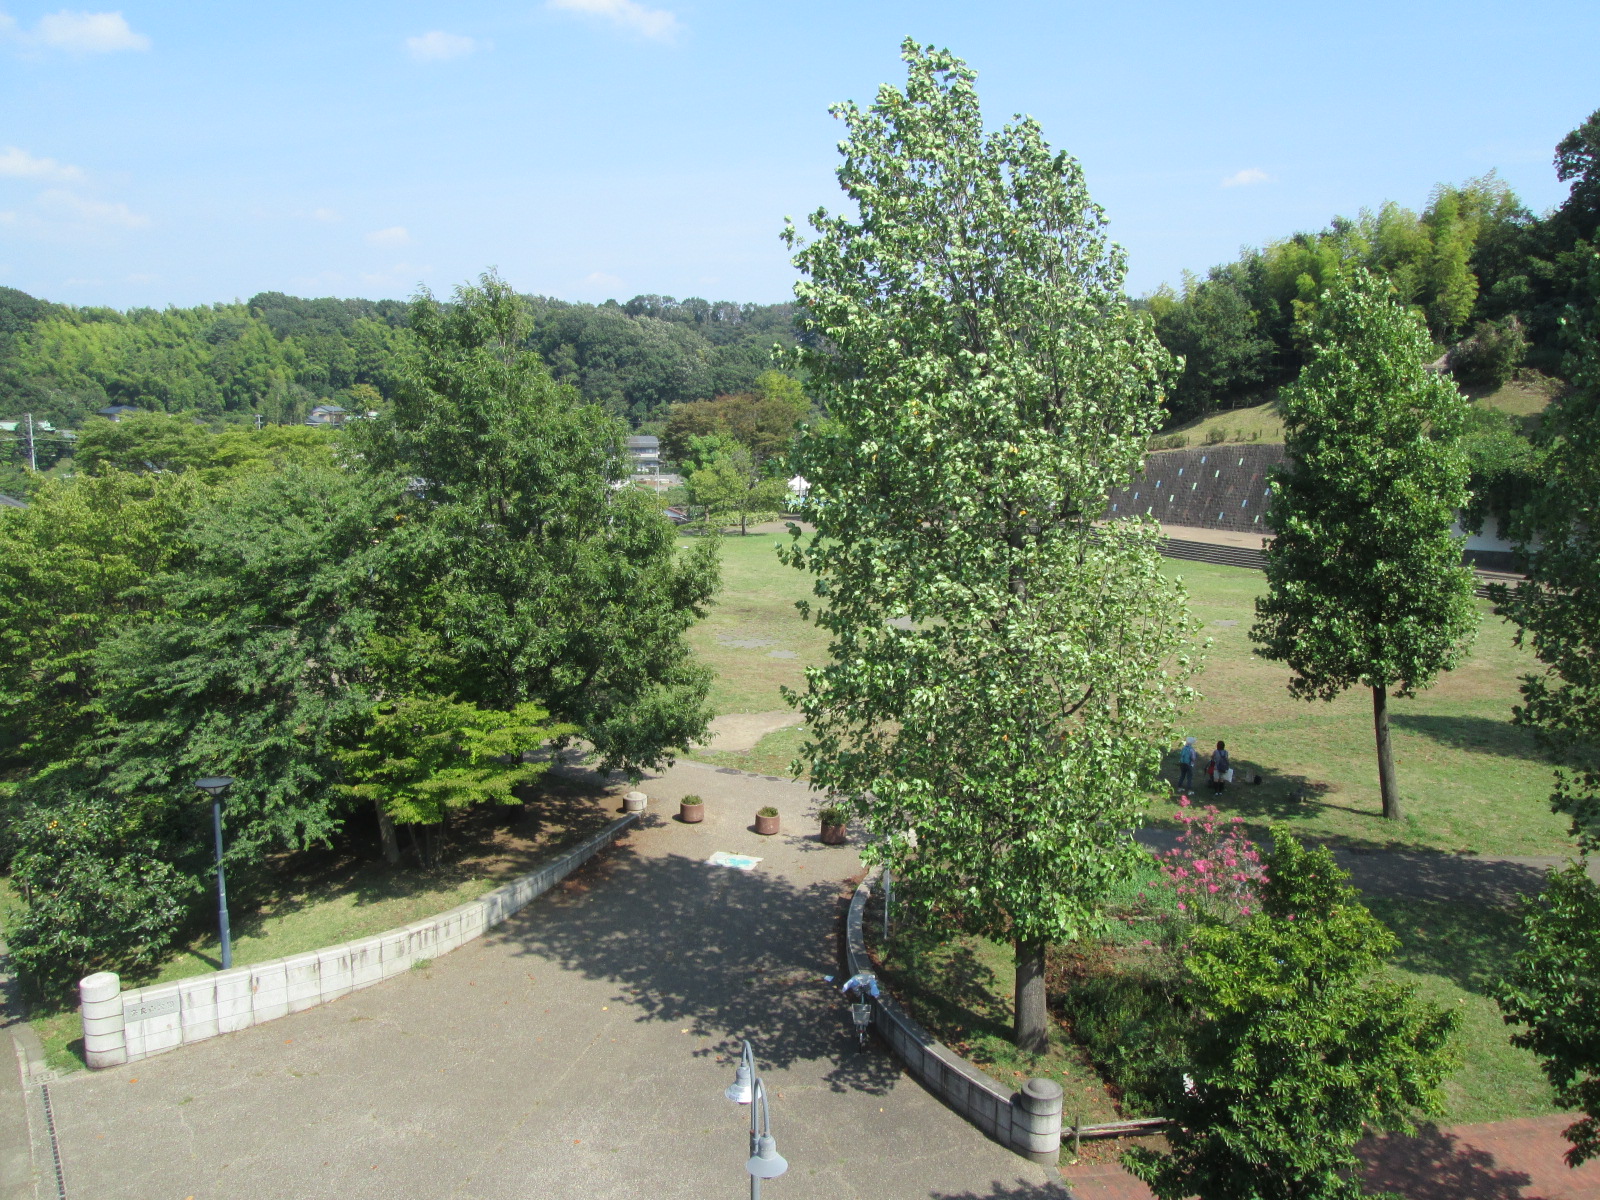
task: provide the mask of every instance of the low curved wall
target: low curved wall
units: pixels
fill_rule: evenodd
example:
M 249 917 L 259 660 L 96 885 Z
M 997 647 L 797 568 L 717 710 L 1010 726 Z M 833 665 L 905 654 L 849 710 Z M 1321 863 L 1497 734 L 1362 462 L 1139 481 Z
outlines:
M 1074 1140 L 1145 1135 L 1167 1130 L 1171 1122 L 1161 1118 L 1141 1118 L 1083 1126 L 1062 1127 L 1062 1093 L 1059 1085 L 1047 1080 L 1031 1080 L 1017 1093 L 1008 1093 L 987 1074 L 944 1046 L 908 1015 L 880 984 L 881 996 L 874 1008 L 874 1028 L 924 1087 L 992 1139 L 1037 1163 L 1057 1164 L 1062 1133 L 1070 1133 Z M 864 941 L 864 909 L 881 871 L 875 868 L 855 890 L 846 920 L 847 962 L 850 975 L 874 969 Z
M 885 988 L 874 1007 L 874 1028 L 924 1087 L 993 1140 L 1035 1162 L 1052 1166 L 1059 1161 L 1062 1096 L 1060 1086 L 1046 1080 L 1031 1080 L 1016 1094 L 1005 1091 L 989 1076 L 934 1039 L 920 1024 L 907 1015 Z M 874 967 L 865 947 L 863 916 L 872 885 L 879 873 L 875 870 L 854 892 L 847 918 L 847 964 L 851 975 Z
M 320 1005 L 408 970 L 418 962 L 435 959 L 478 937 L 544 893 L 638 821 L 640 813 L 628 813 L 561 856 L 486 893 L 482 897 L 435 916 L 365 938 L 322 949 L 171 983 L 122 990 L 116 973 L 104 972 L 86 977 L 79 985 L 87 1064 L 95 1069 L 118 1065 Z

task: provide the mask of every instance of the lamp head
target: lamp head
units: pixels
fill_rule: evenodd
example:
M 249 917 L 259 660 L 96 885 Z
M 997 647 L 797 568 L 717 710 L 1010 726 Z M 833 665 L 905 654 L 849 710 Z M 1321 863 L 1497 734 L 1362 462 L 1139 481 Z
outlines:
M 206 777 L 196 781 L 195 786 L 200 790 L 213 797 L 219 797 L 234 781 L 231 777 L 215 776 L 213 777 Z
M 730 1101 L 741 1105 L 751 1103 L 754 1097 L 754 1091 L 751 1073 L 748 1063 L 742 1061 L 737 1069 L 735 1081 L 725 1089 L 725 1097 Z
M 777 1178 L 788 1170 L 788 1162 L 776 1151 L 775 1142 L 772 1136 L 764 1134 L 757 1139 L 757 1150 L 747 1162 L 747 1172 L 756 1178 L 765 1179 Z

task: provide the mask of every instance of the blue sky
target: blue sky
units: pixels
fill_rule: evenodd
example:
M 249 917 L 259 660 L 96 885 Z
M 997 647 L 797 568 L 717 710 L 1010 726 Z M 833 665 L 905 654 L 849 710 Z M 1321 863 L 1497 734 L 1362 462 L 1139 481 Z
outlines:
M 1129 289 L 1139 294 L 1264 242 L 1389 199 L 1421 208 L 1432 185 L 1498 169 L 1532 208 L 1545 209 L 1565 196 L 1550 167 L 1553 144 L 1600 104 L 1600 5 L 1593 3 L 1188 3 L 991 0 L 984 4 L 814 1 L 798 6 L 722 0 L 585 0 L 196 3 L 127 2 L 115 10 L 0 1 L 0 283 L 59 301 L 124 307 L 226 300 L 272 289 L 307 295 L 408 296 L 420 282 L 442 292 L 492 265 L 520 289 L 587 301 L 650 292 L 769 302 L 787 298 L 794 278 L 778 236 L 784 216 L 837 205 L 834 100 L 869 100 L 881 82 L 904 80 L 897 47 L 905 35 L 949 47 L 976 67 L 987 118 L 996 124 L 1020 110 L 1039 118 L 1052 144 L 1077 156 L 1130 259 Z

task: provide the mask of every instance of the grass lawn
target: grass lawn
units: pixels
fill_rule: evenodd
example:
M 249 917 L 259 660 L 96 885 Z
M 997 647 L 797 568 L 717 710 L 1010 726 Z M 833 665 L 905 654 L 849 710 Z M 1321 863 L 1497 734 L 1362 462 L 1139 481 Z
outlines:
M 1407 820 L 1393 824 L 1381 818 L 1368 692 L 1352 690 L 1331 703 L 1295 701 L 1287 696 L 1287 668 L 1255 657 L 1247 635 L 1265 579 L 1259 571 L 1168 561 L 1168 574 L 1181 575 L 1190 593 L 1191 611 L 1211 643 L 1204 671 L 1195 681 L 1202 695 L 1185 716 L 1182 731 L 1196 735 L 1206 752 L 1217 739 L 1227 740 L 1241 778 L 1261 772 L 1262 786 L 1236 785 L 1225 793 L 1221 807 L 1245 816 L 1258 836 L 1269 823 L 1282 820 L 1296 833 L 1355 846 L 1403 845 L 1482 854 L 1568 855 L 1566 822 L 1549 811 L 1551 772 L 1530 734 L 1509 722 L 1519 676 L 1537 667 L 1532 657 L 1512 645 L 1511 629 L 1479 602 L 1481 623 L 1476 644 L 1461 667 L 1414 699 L 1390 701 L 1394 751 Z M 718 673 L 713 698 L 719 713 L 784 710 L 779 687 L 804 688 L 803 667 L 826 661 L 826 638 L 814 625 L 801 620 L 793 603 L 810 595 L 807 577 L 779 563 L 772 548 L 783 534 L 727 537 L 723 544 L 724 590 L 713 612 L 689 635 L 699 655 Z M 803 729 L 794 726 L 768 735 L 747 753 L 695 753 L 696 758 L 767 774 L 785 774 L 805 738 Z M 1156 820 L 1165 816 L 1167 796 L 1154 797 Z
M 1184 435 L 1188 440 L 1188 447 L 1198 447 L 1209 443 L 1220 433 L 1222 442 L 1283 442 L 1284 425 L 1274 400 L 1256 405 L 1213 413 L 1163 430 L 1161 436 Z
M 382 862 L 375 845 L 358 839 L 337 849 L 282 856 L 271 863 L 269 872 L 248 891 L 230 878 L 233 966 L 244 966 L 362 938 L 433 915 L 469 901 L 593 833 L 615 815 L 612 803 L 567 781 L 546 779 L 525 805 L 472 811 L 457 818 L 444 864 L 426 873 L 405 865 L 393 868 Z M 36 1011 L 29 1019 L 45 1046 L 48 1064 L 59 1071 L 83 1067 L 81 1023 L 76 1008 Z M 179 946 L 155 972 L 141 978 L 125 977 L 124 987 L 171 982 L 220 969 L 220 940 L 212 929 Z

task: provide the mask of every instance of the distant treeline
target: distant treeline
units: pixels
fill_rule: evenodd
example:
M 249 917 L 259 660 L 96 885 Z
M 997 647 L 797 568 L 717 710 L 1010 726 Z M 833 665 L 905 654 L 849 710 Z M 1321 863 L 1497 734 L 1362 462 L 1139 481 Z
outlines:
M 1181 290 L 1162 289 L 1148 300 L 1162 342 L 1187 362 L 1168 404 L 1175 422 L 1247 402 L 1296 377 L 1303 362 L 1307 321 L 1325 287 L 1350 264 L 1361 264 L 1386 275 L 1401 298 L 1424 314 L 1437 351 L 1464 385 L 1490 387 L 1502 382 L 1520 362 L 1549 374 L 1559 374 L 1563 356 L 1562 315 L 1583 293 L 1600 221 L 1600 115 L 1599 110 L 1558 144 L 1554 159 L 1558 178 L 1572 185 L 1566 202 L 1542 217 L 1531 213 L 1493 172 L 1461 185 L 1439 185 L 1420 214 L 1392 202 L 1352 219 L 1338 217 L 1322 232 L 1299 233 L 1184 280 Z
M 357 411 L 381 404 L 392 392 L 409 320 L 409 304 L 392 300 L 304 299 L 268 291 L 241 303 L 124 311 L 49 303 L 12 288 L 0 288 L 0 418 L 29 412 L 62 428 L 76 428 L 98 409 L 119 404 L 150 410 L 279 423 L 297 423 L 316 404 L 337 403 Z M 644 295 L 626 302 L 592 305 L 528 296 L 533 322 L 529 345 L 548 363 L 554 375 L 634 426 L 660 419 L 671 404 L 753 390 L 757 376 L 771 367 L 771 346 L 794 343 L 794 305 L 744 304 Z

